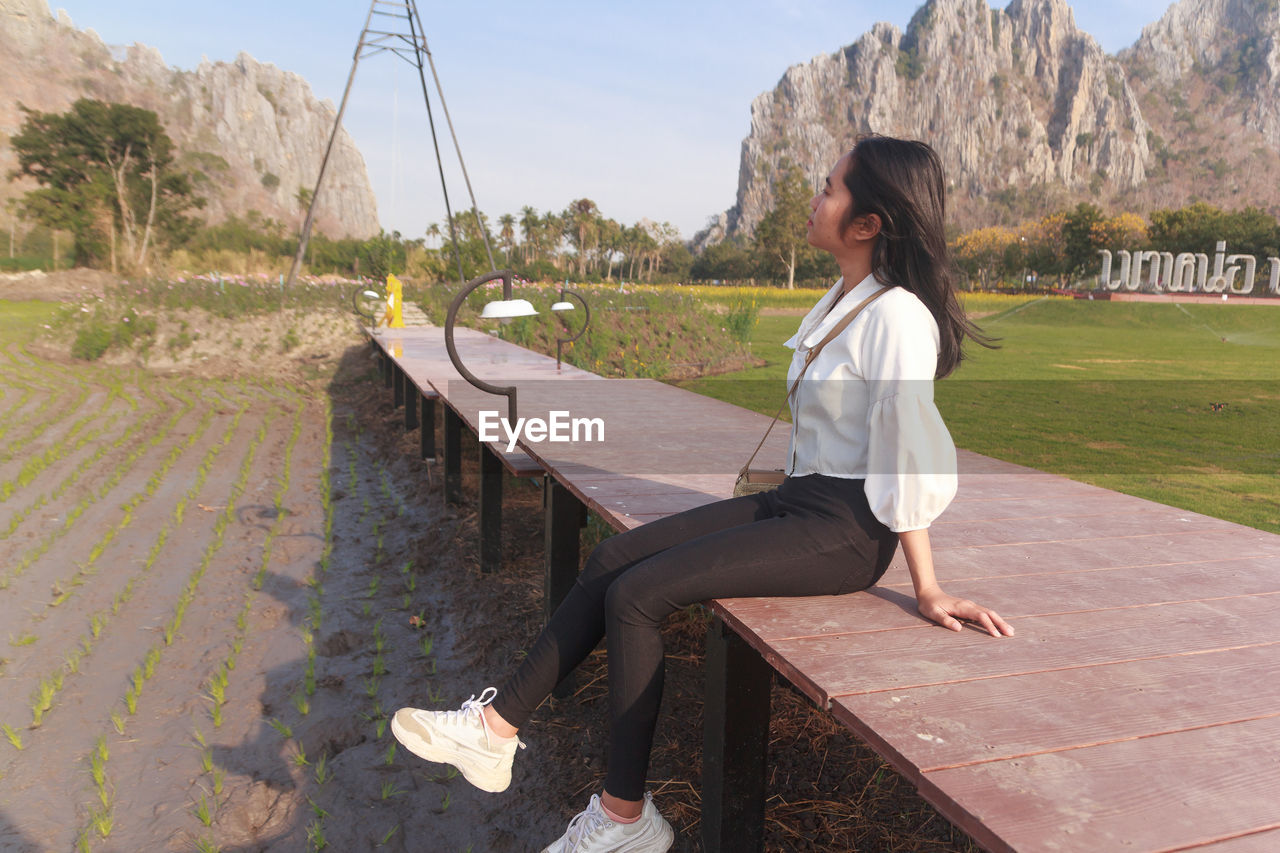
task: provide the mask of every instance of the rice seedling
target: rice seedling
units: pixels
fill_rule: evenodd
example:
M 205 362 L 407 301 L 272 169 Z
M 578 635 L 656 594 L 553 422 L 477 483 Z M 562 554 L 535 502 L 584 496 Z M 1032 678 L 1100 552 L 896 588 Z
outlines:
M 398 744 L 394 740 L 389 743 L 384 756 L 384 764 L 389 766 L 394 763 Z
M 114 709 L 111 711 L 110 718 L 113 726 L 118 734 L 124 734 L 125 725 L 123 717 L 118 710 Z
M 57 692 L 58 688 L 51 679 L 41 679 L 31 699 L 32 720 L 31 728 L 36 728 L 41 725 L 44 714 L 51 710 L 53 699 Z
M 365 688 L 367 696 L 371 699 L 376 699 L 380 686 L 380 678 L 373 677 L 364 679 Z
M 433 637 L 429 634 L 424 634 L 419 641 L 419 647 L 422 653 L 425 658 L 431 658 L 433 650 Z
M 327 753 L 323 753 L 316 761 L 314 769 L 314 773 L 317 784 L 323 785 L 332 779 L 334 775 L 332 769 L 327 766 Z
M 330 813 L 317 804 L 312 798 L 308 796 L 307 801 L 311 808 L 317 820 L 323 820 L 331 817 Z
M 200 759 L 202 772 L 209 773 L 213 770 L 213 753 L 211 748 L 207 747 L 202 749 Z
M 211 837 L 207 836 L 203 836 L 195 840 L 195 848 L 198 853 L 220 853 L 221 849 Z
M 20 734 L 8 724 L 3 724 L 0 728 L 13 747 L 20 751 L 24 748 L 23 742 Z
M 90 824 L 99 834 L 103 839 L 108 838 L 113 828 L 113 818 L 112 811 L 108 806 L 101 809 L 95 809 L 91 811 Z
M 291 698 L 295 707 L 301 716 L 307 716 L 310 711 L 310 703 L 305 693 L 294 693 Z
M 127 711 L 131 716 L 135 714 L 137 709 L 137 701 L 138 697 L 131 686 L 129 687 L 124 695 L 124 699 Z
M 372 665 L 372 673 L 375 678 L 379 678 L 388 672 L 384 657 L 380 654 L 375 656 Z
M 403 790 L 398 788 L 394 781 L 385 781 L 381 787 L 381 799 L 384 800 L 407 793 Z
M 30 633 L 26 633 L 16 639 L 13 638 L 12 633 L 10 636 L 9 643 L 11 646 L 20 647 L 32 645 L 37 642 L 38 638 L 35 634 Z
M 309 847 L 312 851 L 319 851 L 325 849 L 327 845 L 323 830 L 323 821 L 318 818 L 306 827 L 307 840 Z
M 225 771 L 220 768 L 212 770 L 213 792 L 215 797 L 221 795 L 224 787 Z
M 313 644 L 308 644 L 307 662 L 304 671 L 304 689 L 308 697 L 314 695 L 316 686 L 315 670 L 316 666 L 316 651 Z
M 376 720 L 375 729 L 376 739 L 380 740 L 384 736 L 387 726 L 387 719 L 383 717 Z
M 202 824 L 206 827 L 210 827 L 213 819 L 212 807 L 206 795 L 202 791 L 198 801 L 193 809 L 193 813 Z
M 281 736 L 283 738 L 288 739 L 292 737 L 292 728 L 277 718 L 271 718 L 268 722 Z
M 378 843 L 378 846 L 385 846 L 398 831 L 400 827 L 400 824 L 395 824 L 384 834 Z

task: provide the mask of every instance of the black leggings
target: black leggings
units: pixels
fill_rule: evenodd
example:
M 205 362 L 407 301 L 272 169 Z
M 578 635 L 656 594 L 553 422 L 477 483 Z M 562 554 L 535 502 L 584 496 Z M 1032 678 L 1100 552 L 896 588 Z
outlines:
M 581 574 L 514 674 L 503 684 L 493 702 L 494 709 L 510 724 L 521 727 L 550 692 L 607 636 L 609 683 L 610 745 L 605 791 L 623 800 L 639 800 L 643 796 L 650 751 L 663 688 L 664 654 L 660 625 L 665 617 L 691 604 L 713 598 L 801 596 L 850 593 L 871 586 L 884 574 L 899 540 L 869 509 L 861 481 L 816 474 L 790 478 L 774 491 L 718 501 L 645 524 L 605 540 L 593 550 Z

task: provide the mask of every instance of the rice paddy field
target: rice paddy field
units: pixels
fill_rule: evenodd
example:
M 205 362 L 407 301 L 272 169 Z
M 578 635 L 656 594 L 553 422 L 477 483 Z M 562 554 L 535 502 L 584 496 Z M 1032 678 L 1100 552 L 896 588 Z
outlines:
M 602 658 L 582 675 L 584 693 L 538 721 L 543 732 L 515 783 L 537 786 L 556 807 L 511 808 L 443 773 L 400 754 L 386 729 L 388 714 L 404 704 L 459 704 L 474 687 L 474 670 L 508 667 L 540 620 L 540 511 L 536 489 L 510 487 L 506 546 L 514 569 L 500 578 L 475 573 L 475 512 L 440 505 L 354 332 L 336 369 L 224 376 L 50 357 L 31 342 L 60 310 L 47 302 L 0 303 L 0 850 L 525 850 L 530 831 L 549 839 L 563 829 L 562 803 L 586 800 L 577 775 L 599 776 L 596 714 L 604 703 Z M 969 295 L 965 305 L 1001 349 L 969 348 L 970 360 L 935 388 L 939 405 L 959 447 L 1280 533 L 1280 307 L 1089 302 L 1031 296 Z M 793 700 L 777 704 L 796 755 L 772 758 L 789 773 L 809 773 L 816 735 L 825 750 L 811 796 L 775 774 L 769 831 L 779 850 L 842 849 L 833 839 L 858 837 L 847 849 L 969 850 L 968 840 L 894 784 L 874 753 L 852 755 L 851 736 Z M 753 303 L 758 313 L 749 344 L 762 366 L 680 385 L 772 414 L 781 401 L 789 351 L 781 345 L 820 293 L 681 288 L 728 312 Z M 697 722 L 676 721 L 655 755 L 686 849 L 697 849 L 697 789 L 683 776 Z M 690 638 L 675 662 L 697 684 L 699 626 L 676 627 Z M 517 623 L 505 635 L 494 627 L 495 597 Z M 567 754 L 582 766 L 561 773 Z

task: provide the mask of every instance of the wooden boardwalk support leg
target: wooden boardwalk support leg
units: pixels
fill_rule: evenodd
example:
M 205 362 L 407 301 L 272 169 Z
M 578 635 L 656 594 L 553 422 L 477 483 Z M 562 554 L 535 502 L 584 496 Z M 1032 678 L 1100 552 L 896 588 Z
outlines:
M 707 639 L 702 798 L 702 830 L 704 850 L 708 853 L 740 853 L 763 850 L 763 834 L 772 669 L 757 652 L 717 617 L 709 627 Z
M 479 519 L 480 533 L 480 564 L 482 572 L 497 572 L 501 567 L 502 535 L 502 501 L 504 472 L 501 460 L 489 444 L 480 441 L 480 515 Z
M 551 476 L 545 475 L 544 481 L 545 552 L 544 623 L 548 620 L 568 593 L 577 577 L 580 551 L 580 532 L 584 506 L 570 491 Z M 564 698 L 572 693 L 574 679 L 571 673 L 553 691 L 554 697 Z
M 394 367 L 390 356 L 385 352 L 381 352 L 380 357 L 382 376 L 385 388 L 391 388 L 393 384 L 393 373 Z
M 406 374 L 402 371 L 403 382 L 404 426 L 406 432 L 418 428 L 418 401 L 419 393 Z
M 463 424 L 459 415 L 446 405 L 444 409 L 444 495 L 447 503 L 456 504 L 461 501 L 461 437 Z
M 436 417 L 435 419 L 436 402 L 435 398 L 421 394 L 421 425 L 422 429 L 420 437 L 421 457 L 424 461 L 434 461 L 436 454 L 435 427 Z
M 407 375 L 399 365 L 392 363 L 393 379 L 393 408 L 397 408 L 405 404 L 406 397 L 405 390 L 405 385 L 409 383 Z

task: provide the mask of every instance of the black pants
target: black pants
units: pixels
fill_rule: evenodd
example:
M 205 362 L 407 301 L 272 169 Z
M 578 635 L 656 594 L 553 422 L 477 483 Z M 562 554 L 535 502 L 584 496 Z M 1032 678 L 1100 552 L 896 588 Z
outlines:
M 577 581 L 535 642 L 526 659 L 499 690 L 492 707 L 511 724 L 520 727 L 553 689 L 607 636 L 609 679 L 610 748 L 605 791 L 621 799 L 638 800 L 643 796 L 650 751 L 662 694 L 664 665 L 660 625 L 665 617 L 691 604 L 713 598 L 799 596 L 849 593 L 869 587 L 883 575 L 899 540 L 869 509 L 861 480 L 811 475 L 789 478 L 774 491 L 719 501 L 654 521 L 607 539 L 594 549 Z

